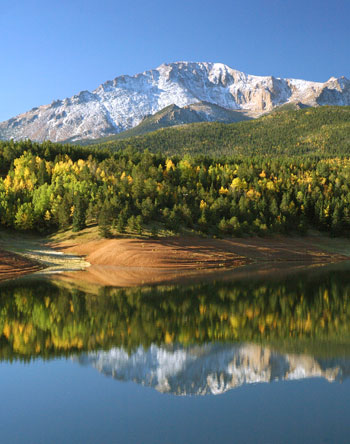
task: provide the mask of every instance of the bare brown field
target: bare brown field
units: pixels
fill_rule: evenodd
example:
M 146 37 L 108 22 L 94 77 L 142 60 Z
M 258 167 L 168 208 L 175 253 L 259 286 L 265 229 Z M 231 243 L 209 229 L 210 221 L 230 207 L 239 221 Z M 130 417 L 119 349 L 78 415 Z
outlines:
M 350 259 L 348 255 L 335 252 L 330 252 L 319 246 L 322 241 L 318 238 L 288 238 L 283 236 L 270 238 L 249 238 L 211 239 L 195 237 L 173 237 L 154 240 L 132 239 L 105 239 L 76 243 L 68 241 L 51 244 L 54 248 L 65 252 L 84 256 L 91 266 L 83 272 L 67 273 L 61 277 L 73 278 L 93 284 L 116 286 L 129 286 L 167 282 L 174 282 L 197 278 L 202 279 L 204 275 L 213 277 L 218 273 L 222 275 L 224 271 L 239 268 L 241 272 L 245 269 L 242 265 L 255 264 L 261 269 L 290 269 L 300 264 L 304 266 L 319 265 Z
M 350 241 L 346 239 L 335 239 L 317 235 L 302 237 L 277 236 L 266 238 L 233 238 L 219 239 L 190 236 L 174 237 L 164 237 L 156 239 L 129 238 L 97 239 L 98 232 L 89 230 L 81 236 L 72 237 L 64 232 L 59 238 L 47 239 L 25 236 L 3 232 L 1 240 L 0 261 L 0 280 L 9 279 L 45 268 L 51 272 L 63 272 L 62 278 L 67 277 L 78 280 L 83 280 L 90 285 L 128 286 L 199 279 L 211 279 L 218 274 L 227 276 L 231 275 L 230 270 L 235 270 L 235 274 L 248 271 L 252 266 L 256 268 L 255 273 L 266 270 L 282 269 L 286 271 L 301 266 L 316 266 L 350 259 Z
M 156 240 L 130 239 L 103 239 L 90 241 L 82 243 L 64 242 L 52 244 L 53 248 L 69 253 L 85 256 L 86 260 L 93 265 L 107 265 L 111 266 L 184 269 L 211 268 L 234 266 L 253 261 L 275 261 L 331 262 L 347 259 L 348 255 L 328 251 L 317 245 L 317 238 L 290 238 L 284 237 L 262 238 L 241 238 L 219 239 L 192 237 L 171 237 Z

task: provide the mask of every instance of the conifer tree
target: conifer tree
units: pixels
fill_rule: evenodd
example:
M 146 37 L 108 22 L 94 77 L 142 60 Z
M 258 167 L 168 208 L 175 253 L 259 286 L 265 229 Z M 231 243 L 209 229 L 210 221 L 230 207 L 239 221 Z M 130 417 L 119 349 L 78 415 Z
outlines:
M 74 198 L 73 204 L 74 202 L 73 220 L 72 227 L 72 231 L 76 232 L 80 231 L 86 227 L 86 219 L 87 203 L 86 201 L 80 193 L 79 194 L 78 192 Z

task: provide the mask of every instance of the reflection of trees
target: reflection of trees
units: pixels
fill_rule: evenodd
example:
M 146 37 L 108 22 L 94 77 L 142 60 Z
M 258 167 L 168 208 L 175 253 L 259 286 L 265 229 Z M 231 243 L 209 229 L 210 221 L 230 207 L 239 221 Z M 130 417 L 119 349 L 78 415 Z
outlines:
M 34 282 L 16 285 L 10 284 L 0 286 L 0 355 L 2 359 L 21 358 L 26 359 L 37 356 L 46 357 L 120 346 L 130 350 L 140 345 L 147 347 L 152 343 L 157 344 L 175 342 L 184 345 L 220 341 L 245 341 L 272 342 L 296 340 L 309 341 L 330 341 L 334 343 L 350 344 L 350 279 L 347 272 L 335 272 L 310 280 L 303 277 L 278 282 L 240 281 L 232 283 L 223 282 L 200 284 L 184 287 L 171 286 L 167 287 L 122 289 L 110 288 L 101 289 L 99 295 L 92 295 L 76 290 L 70 290 L 48 282 Z

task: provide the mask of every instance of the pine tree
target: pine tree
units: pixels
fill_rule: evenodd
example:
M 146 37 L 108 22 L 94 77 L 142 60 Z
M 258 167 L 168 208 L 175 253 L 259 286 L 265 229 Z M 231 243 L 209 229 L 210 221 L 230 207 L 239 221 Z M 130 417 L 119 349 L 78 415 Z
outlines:
M 45 160 L 41 160 L 37 176 L 39 185 L 43 185 L 48 182 L 49 177 L 46 168 L 46 164 Z
M 102 237 L 106 238 L 110 238 L 112 237 L 111 228 L 111 210 L 108 204 L 109 203 L 105 203 L 100 210 L 98 217 L 98 225 L 99 235 Z
M 81 195 L 79 192 L 75 197 L 73 202 L 74 202 L 73 222 L 72 227 L 72 232 L 76 232 L 80 231 L 86 227 L 86 219 L 87 203 Z
M 117 228 L 118 233 L 124 233 L 125 231 L 126 222 L 123 213 L 120 213 L 118 216 L 116 226 L 116 230 Z
M 58 208 L 57 216 L 58 224 L 60 229 L 67 229 L 70 224 L 70 220 L 71 206 L 70 200 L 67 195 L 64 195 L 64 196 Z

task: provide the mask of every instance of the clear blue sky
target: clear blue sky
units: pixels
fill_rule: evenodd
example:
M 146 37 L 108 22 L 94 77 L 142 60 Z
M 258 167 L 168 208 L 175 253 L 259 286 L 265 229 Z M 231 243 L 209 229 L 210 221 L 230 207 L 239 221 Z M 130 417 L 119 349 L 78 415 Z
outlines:
M 0 122 L 38 105 L 49 103 L 54 99 L 68 97 L 84 89 L 94 90 L 100 83 L 122 74 L 134 74 L 158 66 L 162 63 L 182 60 L 221 62 L 250 74 L 300 78 L 325 82 L 332 75 L 350 77 L 350 0 L 220 0 L 216 1 L 198 0 L 97 0 L 0 0 Z

